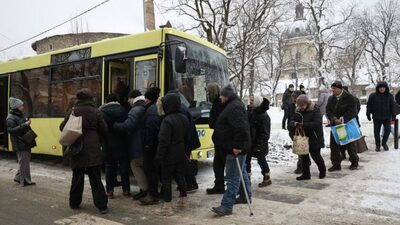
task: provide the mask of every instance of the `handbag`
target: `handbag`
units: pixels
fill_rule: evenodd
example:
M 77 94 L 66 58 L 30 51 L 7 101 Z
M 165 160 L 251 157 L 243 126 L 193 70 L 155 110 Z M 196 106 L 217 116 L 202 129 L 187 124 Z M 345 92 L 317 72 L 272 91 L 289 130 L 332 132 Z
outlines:
M 295 133 L 293 140 L 293 145 L 292 150 L 294 154 L 299 155 L 305 155 L 309 154 L 309 138 L 306 136 L 303 128 L 296 128 Z
M 82 135 L 82 116 L 75 116 L 74 113 L 74 108 L 73 108 L 70 116 L 61 133 L 60 140 L 59 138 L 59 143 L 64 146 L 69 146 L 75 143 L 78 138 Z
M 67 147 L 64 152 L 64 157 L 71 157 L 77 155 L 82 151 L 83 147 L 83 142 L 81 137 L 80 136 L 72 145 L 68 146 Z
M 366 143 L 365 138 L 363 135 L 361 138 L 354 142 L 355 144 L 356 151 L 357 153 L 361 153 L 368 150 L 367 144 Z
M 35 147 L 36 145 L 35 139 L 37 138 L 37 134 L 31 129 L 27 131 L 21 138 L 22 141 L 30 147 Z

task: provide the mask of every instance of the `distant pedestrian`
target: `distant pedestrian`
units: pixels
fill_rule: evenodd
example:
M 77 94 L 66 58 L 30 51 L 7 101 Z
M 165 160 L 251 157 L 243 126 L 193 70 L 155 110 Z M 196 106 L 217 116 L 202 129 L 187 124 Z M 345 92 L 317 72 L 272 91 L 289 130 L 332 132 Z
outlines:
M 299 87 L 300 92 L 304 95 L 306 95 L 306 89 L 304 85 L 302 83 Z
M 299 95 L 300 97 L 301 93 L 299 90 L 297 90 L 293 92 L 291 98 L 292 98 L 292 102 L 289 106 L 289 110 L 288 127 L 289 135 L 292 140 L 293 140 L 294 136 L 294 130 L 292 126 L 295 123 L 292 123 L 292 120 L 293 122 L 296 111 L 296 101 Z M 301 158 L 299 155 L 296 168 L 294 172 L 296 174 L 300 174 L 302 173 Z
M 156 158 L 161 166 L 161 178 L 163 190 L 163 197 L 164 203 L 161 210 L 161 214 L 165 216 L 173 215 L 173 211 L 171 203 L 172 197 L 172 189 L 171 185 L 173 178 L 177 182 L 180 193 L 180 198 L 177 205 L 182 208 L 186 206 L 187 198 L 185 178 L 185 161 L 187 160 L 186 149 L 187 140 L 189 139 L 190 125 L 189 121 L 186 116 L 179 112 L 181 105 L 179 95 L 170 93 L 161 99 L 161 104 L 159 107 L 159 114 L 163 116 L 160 128 Z
M 226 154 L 223 150 L 218 148 L 214 142 L 214 149 L 213 168 L 215 179 L 214 183 L 214 187 L 206 189 L 207 194 L 223 194 L 225 191 L 225 183 L 224 178 L 225 168 Z M 215 129 L 216 123 L 219 116 L 222 111 L 223 111 L 224 107 L 221 102 L 220 98 L 220 89 L 217 83 L 209 83 L 207 86 L 207 93 L 209 101 L 213 104 L 210 112 L 210 116 L 209 125 L 210 129 Z M 213 133 L 214 138 L 215 133 Z
M 270 137 L 271 127 L 271 120 L 267 112 L 269 108 L 270 103 L 268 99 L 264 98 L 260 95 L 255 95 L 250 97 L 250 103 L 248 107 L 248 115 L 250 127 L 251 137 L 251 143 L 252 141 L 251 149 L 247 156 L 246 161 L 246 167 L 248 174 L 251 174 L 251 161 L 252 157 L 258 158 L 256 159 L 261 169 L 261 173 L 263 177 L 263 181 L 257 185 L 260 187 L 265 187 L 272 184 L 270 176 L 270 169 L 266 157 L 269 150 L 269 146 L 268 142 Z
M 247 154 L 251 146 L 250 126 L 248 120 L 245 106 L 239 98 L 232 87 L 229 85 L 222 89 L 220 99 L 221 97 L 221 103 L 226 106 L 219 116 L 214 130 L 215 134 L 213 138 L 218 149 L 220 149 L 226 153 L 226 161 L 225 165 L 226 169 L 226 174 L 225 179 L 227 187 L 220 205 L 221 206 L 212 208 L 213 212 L 220 216 L 228 215 L 232 214 L 233 206 L 236 203 L 246 203 L 246 199 L 244 189 L 240 181 L 240 175 L 236 160 L 238 159 L 242 172 L 248 195 L 251 200 L 251 186 L 245 163 Z M 238 200 L 236 198 L 237 194 L 239 194 Z
M 321 115 L 325 116 L 326 112 L 326 105 L 327 105 L 330 94 L 328 89 L 325 87 L 320 87 L 318 96 L 318 100 L 315 106 L 316 107 L 320 110 L 321 114 Z
M 127 118 L 127 113 L 125 109 L 118 101 L 118 94 L 109 94 L 106 99 L 106 103 L 99 108 L 109 128 L 107 134 L 104 138 L 103 146 L 102 150 L 105 156 L 106 182 L 106 193 L 109 198 L 114 198 L 114 187 L 117 186 L 117 172 L 119 171 L 121 177 L 121 181 L 123 193 L 124 196 L 129 197 L 130 193 L 129 166 L 128 150 L 126 149 L 128 137 L 125 130 L 121 131 L 112 128 L 117 123 L 124 122 Z
M 31 130 L 31 120 L 24 116 L 24 104 L 22 100 L 15 98 L 11 97 L 9 101 L 10 107 L 10 111 L 6 119 L 7 130 L 10 135 L 13 151 L 15 151 L 17 156 L 19 167 L 17 172 L 13 180 L 22 187 L 31 185 L 35 185 L 35 182 L 32 182 L 31 177 L 30 168 L 31 152 L 31 148 L 36 147 L 36 142 L 34 141 L 30 143 L 25 142 L 22 137 L 26 134 Z
M 387 143 L 391 130 L 390 122 L 395 118 L 394 107 L 394 99 L 392 94 L 390 93 L 388 84 L 384 81 L 377 82 L 376 92 L 371 94 L 368 99 L 367 108 L 367 117 L 370 122 L 371 120 L 371 115 L 372 115 L 374 126 L 374 135 L 375 139 L 376 151 L 379 153 L 381 145 L 385 151 L 389 150 Z M 383 137 L 381 141 L 380 132 L 383 125 L 384 131 Z
M 147 178 L 148 184 L 148 192 L 145 198 L 142 198 L 140 201 L 142 205 L 151 205 L 158 204 L 160 199 L 159 188 L 159 183 L 160 177 L 159 166 L 156 162 L 156 156 L 158 145 L 158 137 L 161 120 L 161 118 L 157 110 L 156 102 L 159 97 L 160 93 L 160 89 L 157 87 L 151 87 L 146 91 L 145 96 L 145 108 L 146 110 L 143 119 L 144 126 L 142 132 L 144 149 L 143 150 L 143 160 L 144 171 Z
M 331 126 L 333 126 L 341 124 L 346 123 L 353 119 L 357 117 L 357 108 L 355 100 L 353 96 L 343 89 L 343 84 L 339 81 L 335 81 L 331 86 L 332 92 L 332 96 L 329 97 L 328 102 L 326 109 L 326 113 L 329 120 Z M 348 144 L 343 146 L 337 144 L 331 132 L 330 142 L 332 167 L 327 170 L 331 172 L 341 170 L 341 164 L 342 158 L 341 153 L 341 149 L 348 149 L 349 159 L 351 163 L 350 170 L 356 170 L 359 165 L 359 158 L 357 154 L 354 142 Z
M 309 144 L 309 154 L 305 155 L 301 155 L 302 171 L 302 176 L 295 178 L 298 180 L 307 180 L 311 179 L 310 167 L 311 163 L 310 158 L 310 154 L 314 161 L 317 165 L 319 170 L 319 178 L 321 179 L 325 178 L 326 174 L 326 169 L 324 161 L 321 155 L 321 150 L 324 146 L 324 139 L 322 123 L 322 116 L 318 108 L 316 108 L 306 95 L 301 95 L 296 99 L 297 104 L 297 108 L 295 116 L 293 121 L 291 121 L 292 125 L 292 129 L 300 128 L 304 129 L 305 134 L 308 138 Z
M 101 147 L 102 138 L 107 134 L 107 125 L 102 116 L 100 111 L 97 108 L 94 101 L 94 95 L 89 88 L 85 88 L 78 91 L 76 95 L 77 101 L 73 109 L 75 116 L 82 116 L 82 137 L 77 141 L 82 141 L 82 149 L 80 153 L 71 157 L 70 163 L 73 171 L 69 202 L 70 208 L 75 209 L 79 209 L 82 201 L 82 197 L 84 185 L 85 172 L 89 177 L 94 202 L 95 206 L 99 209 L 101 214 L 107 213 L 107 198 L 101 178 L 101 166 L 103 162 Z M 69 118 L 71 111 L 69 111 L 60 126 L 60 130 L 63 130 Z
M 144 128 L 144 124 L 143 120 L 145 112 L 145 98 L 139 90 L 132 90 L 128 95 L 128 102 L 131 108 L 125 121 L 119 123 L 115 123 L 113 128 L 118 131 L 127 133 L 129 137 L 128 152 L 129 159 L 132 172 L 137 182 L 140 189 L 139 193 L 134 195 L 134 200 L 139 200 L 143 198 L 147 195 L 148 187 L 148 181 L 144 169 L 144 162 L 143 155 L 144 157 L 143 142 L 143 137 L 142 133 Z
M 282 122 L 282 129 L 286 129 L 287 123 L 288 123 L 289 113 L 289 108 L 290 106 L 293 102 L 292 98 L 292 94 L 294 90 L 294 85 L 292 84 L 290 84 L 288 88 L 284 93 L 282 97 L 282 105 L 281 107 L 284 111 L 284 116 Z

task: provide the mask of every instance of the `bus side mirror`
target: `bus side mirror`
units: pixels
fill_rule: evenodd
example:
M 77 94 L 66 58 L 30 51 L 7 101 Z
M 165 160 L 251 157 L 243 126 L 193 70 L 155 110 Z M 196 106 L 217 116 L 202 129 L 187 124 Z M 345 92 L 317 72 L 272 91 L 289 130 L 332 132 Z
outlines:
M 175 60 L 174 58 L 175 71 L 179 73 L 186 73 L 186 69 L 187 53 L 187 48 L 183 46 L 177 46 L 175 52 Z

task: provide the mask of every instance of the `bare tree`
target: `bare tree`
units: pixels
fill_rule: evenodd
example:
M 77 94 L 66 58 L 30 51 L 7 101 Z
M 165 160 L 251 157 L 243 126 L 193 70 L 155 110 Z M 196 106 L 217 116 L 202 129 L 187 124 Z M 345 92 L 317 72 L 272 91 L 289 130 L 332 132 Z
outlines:
M 329 66 L 331 62 L 330 58 L 328 57 L 329 51 L 330 46 L 334 44 L 335 38 L 334 40 L 333 35 L 338 28 L 349 20 L 353 14 L 354 6 L 342 9 L 339 17 L 334 13 L 333 6 L 338 0 L 305 0 L 304 3 L 305 8 L 310 11 L 311 24 L 312 23 L 315 30 L 314 36 L 315 46 L 317 53 L 318 79 L 319 77 L 320 84 L 325 84 L 324 78 L 324 72 L 330 70 Z
M 366 10 L 364 11 L 361 25 L 363 29 L 365 37 L 367 38 L 367 43 L 366 50 L 369 54 L 372 60 L 371 62 L 374 68 L 376 74 L 376 78 L 371 77 L 371 81 L 375 84 L 377 80 L 385 80 L 388 78 L 387 67 L 389 66 L 388 49 L 390 45 L 390 41 L 393 37 L 393 33 L 395 28 L 396 20 L 398 20 L 398 15 L 397 11 L 399 4 L 397 0 L 384 0 L 378 2 L 375 7 L 373 13 L 369 12 Z

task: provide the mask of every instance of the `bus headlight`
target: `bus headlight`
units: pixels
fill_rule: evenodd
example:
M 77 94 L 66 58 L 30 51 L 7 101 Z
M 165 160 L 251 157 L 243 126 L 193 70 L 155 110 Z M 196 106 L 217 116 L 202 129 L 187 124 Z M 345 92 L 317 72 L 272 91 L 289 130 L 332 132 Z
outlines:
M 202 158 L 203 154 L 202 150 L 201 152 L 200 150 L 197 154 L 198 158 Z

